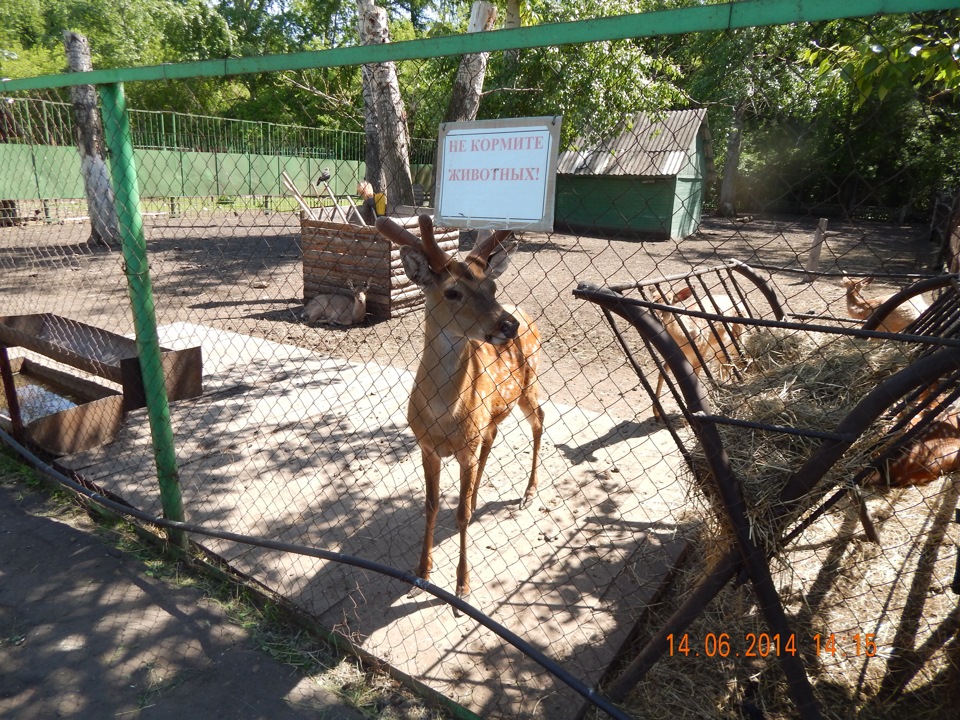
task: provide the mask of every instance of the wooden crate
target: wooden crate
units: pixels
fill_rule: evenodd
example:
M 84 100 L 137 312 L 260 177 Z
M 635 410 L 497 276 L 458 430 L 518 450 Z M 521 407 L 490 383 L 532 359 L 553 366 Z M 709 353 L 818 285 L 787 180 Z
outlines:
M 367 294 L 367 311 L 375 317 L 385 319 L 400 316 L 423 307 L 422 291 L 408 279 L 404 272 L 400 258 L 399 248 L 385 241 L 375 227 L 353 225 L 337 222 L 301 219 L 303 263 L 304 303 L 320 293 L 348 292 L 348 281 L 358 284 L 369 283 Z M 438 229 L 435 236 L 441 248 L 448 252 L 455 252 L 459 244 L 459 231 Z M 419 236 L 419 228 L 414 227 L 409 230 Z

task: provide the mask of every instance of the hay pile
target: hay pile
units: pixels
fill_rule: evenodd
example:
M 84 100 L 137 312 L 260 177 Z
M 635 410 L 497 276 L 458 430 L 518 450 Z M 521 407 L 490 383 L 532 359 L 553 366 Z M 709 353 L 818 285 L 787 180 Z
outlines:
M 894 717 L 944 717 L 955 709 L 960 677 L 956 644 L 943 641 L 956 633 L 956 597 L 945 590 L 957 562 L 951 521 L 960 483 L 899 489 L 871 499 L 873 517 L 882 527 L 882 546 L 867 542 L 856 530 L 859 521 L 852 507 L 839 507 L 809 527 L 789 547 L 782 547 L 770 534 L 769 514 L 786 480 L 817 448 L 821 441 L 777 432 L 718 426 L 735 473 L 742 482 L 755 537 L 775 552 L 769 568 L 793 629 L 823 715 L 833 720 L 857 717 L 866 720 Z M 716 413 L 767 424 L 831 431 L 876 384 L 912 362 L 917 351 L 910 344 L 761 328 L 744 337 L 745 351 L 735 378 L 710 391 Z M 637 715 L 676 718 L 741 717 L 747 700 L 771 720 L 797 717 L 776 657 L 758 658 L 733 653 L 727 658 L 707 657 L 702 640 L 710 634 L 727 633 L 736 650 L 743 651 L 743 638 L 769 631 L 749 585 L 730 584 L 685 631 L 702 652 L 662 658 L 631 697 L 630 707 Z M 696 559 L 649 626 L 660 627 L 731 540 L 721 508 L 715 506 L 697 543 Z M 825 483 L 852 479 L 874 455 L 893 421 L 881 417 L 826 475 Z M 855 655 L 848 643 L 871 632 L 880 651 L 873 657 Z M 843 652 L 817 652 L 813 637 L 843 638 Z M 713 502 L 709 474 L 696 469 L 701 485 L 695 499 Z M 883 691 L 902 676 L 907 691 L 891 700 Z M 817 497 L 809 497 L 806 508 L 814 507 Z
M 714 387 L 710 398 L 718 414 L 749 421 L 792 428 L 833 431 L 860 400 L 880 382 L 906 366 L 912 358 L 914 349 L 902 343 L 772 328 L 762 328 L 744 337 L 744 354 L 739 365 L 739 377 Z M 771 431 L 719 426 L 735 475 L 740 479 L 755 530 L 764 536 L 770 524 L 769 515 L 786 481 L 811 455 L 820 443 L 819 439 Z M 863 468 L 885 433 L 888 423 L 878 422 L 835 465 L 821 484 L 852 477 Z M 705 458 L 699 457 L 696 462 L 706 468 Z

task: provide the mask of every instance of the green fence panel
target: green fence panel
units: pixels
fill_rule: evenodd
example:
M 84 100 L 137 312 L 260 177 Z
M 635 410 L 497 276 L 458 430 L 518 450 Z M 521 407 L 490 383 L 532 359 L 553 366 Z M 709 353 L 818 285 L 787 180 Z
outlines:
M 0 175 L 0 199 L 19 199 L 36 198 L 38 194 L 37 181 L 34 169 L 33 147 L 29 145 L 22 145 L 0 144 L 0 168 L 4 168 Z
M 310 158 L 286 157 L 279 157 L 279 166 L 281 170 L 286 172 L 300 192 L 306 194 L 308 193 L 310 184 L 316 180 L 318 176 L 312 175 L 310 162 Z M 283 194 L 289 194 L 285 189 Z
M 248 160 L 249 164 L 250 190 L 251 195 L 276 195 L 280 193 L 279 174 L 277 167 L 276 157 L 261 155 L 250 155 Z
M 250 166 L 248 155 L 237 153 L 218 153 L 215 157 L 217 172 L 219 195 L 238 196 L 250 194 L 249 170 Z
M 37 185 L 42 198 L 61 198 L 66 199 L 85 198 L 85 193 L 81 171 L 81 164 L 78 150 L 73 147 L 61 147 L 35 146 L 35 156 L 37 179 Z
M 161 150 L 136 150 L 135 155 L 137 165 L 138 183 L 141 189 L 141 197 L 171 197 L 183 195 L 183 180 L 181 160 L 181 153 Z
M 214 196 L 218 195 L 215 160 L 212 153 L 183 153 L 182 158 L 184 182 L 184 196 Z

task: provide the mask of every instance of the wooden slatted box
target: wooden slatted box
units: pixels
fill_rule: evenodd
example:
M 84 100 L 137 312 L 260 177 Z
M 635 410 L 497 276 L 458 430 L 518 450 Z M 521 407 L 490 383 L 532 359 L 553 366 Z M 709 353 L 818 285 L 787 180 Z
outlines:
M 423 296 L 421 290 L 409 280 L 404 272 L 400 258 L 399 248 L 376 237 L 380 234 L 373 226 L 362 226 L 330 221 L 302 219 L 301 224 L 303 263 L 304 303 L 321 293 L 349 292 L 348 280 L 357 285 L 369 283 L 367 294 L 367 311 L 376 318 L 387 319 L 400 316 L 423 307 Z M 436 238 L 441 248 L 450 253 L 456 252 L 459 244 L 459 231 L 437 228 Z M 411 227 L 410 231 L 419 237 L 419 227 Z

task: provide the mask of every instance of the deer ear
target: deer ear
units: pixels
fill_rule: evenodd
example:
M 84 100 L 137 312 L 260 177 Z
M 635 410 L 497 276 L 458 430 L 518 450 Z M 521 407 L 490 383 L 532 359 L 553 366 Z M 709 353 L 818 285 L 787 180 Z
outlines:
M 419 287 L 424 288 L 435 284 L 436 280 L 436 276 L 432 271 L 428 260 L 425 254 L 418 249 L 403 245 L 400 249 L 400 255 L 404 270 L 409 279 Z
M 517 242 L 508 242 L 500 244 L 497 250 L 488 257 L 487 264 L 487 268 L 485 273 L 485 277 L 491 279 L 499 277 L 506 269 L 509 265 L 510 259 L 517 249 Z
M 689 286 L 685 286 L 679 290 L 674 293 L 673 300 L 674 303 L 683 301 L 689 298 L 693 295 L 693 291 Z

